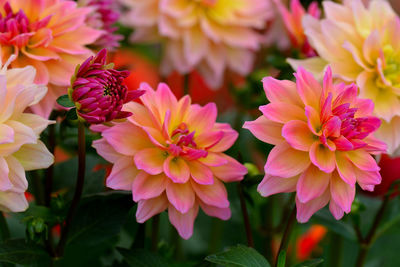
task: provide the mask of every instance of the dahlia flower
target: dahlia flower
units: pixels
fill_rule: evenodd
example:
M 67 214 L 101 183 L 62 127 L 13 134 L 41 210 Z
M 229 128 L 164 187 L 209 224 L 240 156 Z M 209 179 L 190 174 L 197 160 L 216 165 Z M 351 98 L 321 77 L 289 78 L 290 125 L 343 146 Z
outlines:
M 400 145 L 400 96 L 400 38 L 400 24 L 399 19 L 387 1 L 372 0 L 367 7 L 359 0 L 353 1 L 344 1 L 344 4 L 339 4 L 328 1 L 322 3 L 327 18 L 320 20 L 307 16 L 303 21 L 305 32 L 311 45 L 318 52 L 318 58 L 301 61 L 290 61 L 295 68 L 300 65 L 316 74 L 329 64 L 336 77 L 348 82 L 356 82 L 360 90 L 360 97 L 372 99 L 375 104 L 374 114 L 382 120 L 382 125 L 375 136 L 388 143 L 388 154 L 395 154 Z
M 321 13 L 318 7 L 318 2 L 312 2 L 309 6 L 307 12 L 303 7 L 299 0 L 290 0 L 290 10 L 287 9 L 283 3 L 279 0 L 275 0 L 275 2 L 281 15 L 286 29 L 293 47 L 300 49 L 301 52 L 308 57 L 312 57 L 316 55 L 314 49 L 310 45 L 304 32 L 302 25 L 302 21 L 303 17 L 307 14 L 316 18 L 319 18 Z
M 90 13 L 87 17 L 87 24 L 95 29 L 102 30 L 103 34 L 98 38 L 94 44 L 96 46 L 110 50 L 114 50 L 114 49 L 119 47 L 119 43 L 124 37 L 115 33 L 118 28 L 114 25 L 118 20 L 120 16 L 119 12 L 117 10 L 117 5 L 115 1 L 109 0 L 79 0 L 78 2 L 80 6 L 86 6 L 93 7 L 94 11 Z
M 322 87 L 311 74 L 300 67 L 295 75 L 296 83 L 289 81 L 279 81 L 269 77 L 263 79 L 264 89 L 270 104 L 260 107 L 263 115 L 254 121 L 246 122 L 244 127 L 250 130 L 256 137 L 265 142 L 275 145 L 268 157 L 265 167 L 265 177 L 258 187 L 260 194 L 265 197 L 276 193 L 296 191 L 297 221 L 306 222 L 317 211 L 329 203 L 329 209 L 335 218 L 340 219 L 346 213 L 350 212 L 355 193 L 356 182 L 362 189 L 372 191 L 381 181 L 378 165 L 370 153 L 379 153 L 385 150 L 385 144 L 376 139 L 372 135 L 380 125 L 380 119 L 371 116 L 374 106 L 372 100 L 357 98 L 357 85 L 333 84 L 331 70 L 327 69 Z
M 140 88 L 147 92 L 140 97 L 143 104 L 131 102 L 124 105 L 124 110 L 134 114 L 126 122 L 118 123 L 111 127 L 99 126 L 91 127 L 95 130 L 101 131 L 102 139 L 95 141 L 93 145 L 99 154 L 109 161 L 114 164 L 111 172 L 106 181 L 107 186 L 113 189 L 132 191 L 133 199 L 138 205 L 136 216 L 138 222 L 142 223 L 151 217 L 168 209 L 169 219 L 183 238 L 187 239 L 192 235 L 194 222 L 200 206 L 207 215 L 227 220 L 231 215 L 227 193 L 223 182 L 241 181 L 247 172 L 246 168 L 234 159 L 222 153 L 232 146 L 238 135 L 227 123 L 216 123 L 217 112 L 215 104 L 211 103 L 204 106 L 192 105 L 190 97 L 186 96 L 178 101 L 166 84 L 160 84 L 156 92 L 146 84 L 142 84 Z
M 11 64 L 11 68 L 22 67 L 31 65 L 37 69 L 36 83 L 48 85 L 48 93 L 39 104 L 31 107 L 32 111 L 45 117 L 49 115 L 55 104 L 57 97 L 65 93 L 76 66 L 90 55 L 91 51 L 84 46 L 92 43 L 103 33 L 89 27 L 85 24 L 86 15 L 91 12 L 92 8 L 77 8 L 75 1 L 67 1 L 55 0 L 51 1 L 43 0 L 0 0 L 0 43 L 1 49 L 0 56 L 3 61 L 13 54 L 17 57 Z
M 218 88 L 222 85 L 225 70 L 228 69 L 238 74 L 245 75 L 251 71 L 255 52 L 259 49 L 262 39 L 259 32 L 265 28 L 267 20 L 274 16 L 270 0 L 200 0 L 196 1 L 186 0 L 122 0 L 130 9 L 122 21 L 127 25 L 133 26 L 135 30 L 131 40 L 140 42 L 147 41 L 164 41 L 164 57 L 161 68 L 162 74 L 167 75 L 175 69 L 182 74 L 188 73 L 195 68 L 199 70 L 211 87 Z
M 23 211 L 28 207 L 28 203 L 24 194 L 28 187 L 28 183 L 25 176 L 25 171 L 46 168 L 50 166 L 53 162 L 53 157 L 42 142 L 39 139 L 40 134 L 51 122 L 37 115 L 28 113 L 23 113 L 25 109 L 35 104 L 43 98 L 47 91 L 46 87 L 42 85 L 36 85 L 34 82 L 36 72 L 34 68 L 30 66 L 22 68 L 6 69 L 14 56 L 2 67 L 0 61 L 0 172 L 0 210 L 5 211 L 18 212 Z
M 83 120 L 91 124 L 97 124 L 111 121 L 114 119 L 120 119 L 128 117 L 133 114 L 126 111 L 121 111 L 123 104 L 137 98 L 145 92 L 142 90 L 134 90 L 128 91 L 123 79 L 129 76 L 129 71 L 118 71 L 113 69 L 113 64 L 105 65 L 107 53 L 107 49 L 103 49 L 94 57 L 92 56 L 85 60 L 77 69 L 76 74 L 72 77 L 71 86 L 68 90 L 69 97 L 75 104 L 78 116 Z

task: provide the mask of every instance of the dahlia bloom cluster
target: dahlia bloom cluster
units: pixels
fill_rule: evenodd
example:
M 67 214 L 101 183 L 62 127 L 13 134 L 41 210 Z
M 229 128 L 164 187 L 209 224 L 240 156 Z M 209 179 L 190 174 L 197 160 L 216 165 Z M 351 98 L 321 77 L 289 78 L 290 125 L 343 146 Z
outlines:
M 329 1 L 323 1 L 326 18 L 319 20 L 308 15 L 303 21 L 303 27 L 312 47 L 317 51 L 319 57 L 302 61 L 290 61 L 295 68 L 300 65 L 316 74 L 321 72 L 328 63 L 336 77 L 345 81 L 358 83 L 361 97 L 371 99 L 375 105 L 374 114 L 382 120 L 382 125 L 375 135 L 388 144 L 388 154 L 397 154 L 400 143 L 400 101 L 400 73 L 399 69 L 400 63 L 400 20 L 387 1 L 371 0 L 366 7 L 361 0 L 346 1 L 342 5 Z
M 201 0 L 197 1 L 187 0 L 122 0 L 131 10 L 125 15 L 124 23 L 135 28 L 134 33 L 131 40 L 136 42 L 153 41 L 160 41 L 164 42 L 165 53 L 161 68 L 162 73 L 166 75 L 175 70 L 183 74 L 188 73 L 195 68 L 199 70 L 209 85 L 214 88 L 220 87 L 223 80 L 224 73 L 226 69 L 242 75 L 248 74 L 252 69 L 255 53 L 259 48 L 262 40 L 259 31 L 265 28 L 267 21 L 272 18 L 273 14 L 272 6 L 269 0 Z
M 123 36 L 115 33 L 118 28 L 114 24 L 119 20 L 120 14 L 117 10 L 118 5 L 112 0 L 79 0 L 78 2 L 80 6 L 88 6 L 94 8 L 94 12 L 91 12 L 87 17 L 87 24 L 95 29 L 102 30 L 103 34 L 98 38 L 94 44 L 96 46 L 110 50 L 113 50 L 119 47 L 119 43 L 123 38 Z
M 64 1 L 60 0 L 49 1 L 45 0 L 0 0 L 0 57 L 4 61 L 14 54 L 16 58 L 11 64 L 12 68 L 24 67 L 30 65 L 37 69 L 36 83 L 47 85 L 49 90 L 44 98 L 30 109 L 46 118 L 54 107 L 56 98 L 65 93 L 76 66 L 89 56 L 92 52 L 84 46 L 92 43 L 103 33 L 86 25 L 86 17 L 93 10 L 89 8 L 78 8 L 76 2 L 68 0 Z
M 217 110 L 215 104 L 211 103 L 204 106 L 192 105 L 190 97 L 186 96 L 178 101 L 167 85 L 161 83 L 155 91 L 146 84 L 142 84 L 140 89 L 147 91 L 140 98 L 143 104 L 131 102 L 124 105 L 124 111 L 133 113 L 126 122 L 118 123 L 111 127 L 102 126 L 95 126 L 91 128 L 101 132 L 102 138 L 94 142 L 93 146 L 102 157 L 114 164 L 111 173 L 107 178 L 106 185 L 112 189 L 132 191 L 133 200 L 138 203 L 136 217 L 138 222 L 142 223 L 157 214 L 167 209 L 170 220 L 183 238 L 187 239 L 192 235 L 194 222 L 200 206 L 207 215 L 226 220 L 231 216 L 227 194 L 223 182 L 241 181 L 247 172 L 246 168 L 234 159 L 222 153 L 233 145 L 238 135 L 227 123 L 216 123 Z
M 113 64 L 106 65 L 107 49 L 102 49 L 95 57 L 91 56 L 78 66 L 77 70 L 71 81 L 71 86 L 68 90 L 69 97 L 74 102 L 77 109 L 77 114 L 82 120 L 92 124 L 96 124 L 108 122 L 117 119 L 122 119 L 131 116 L 132 112 L 121 111 L 123 104 L 131 101 L 137 98 L 145 92 L 142 90 L 129 90 L 124 83 L 124 78 L 129 77 L 129 71 L 118 71 L 113 68 Z
M 27 209 L 28 203 L 24 194 L 28 187 L 28 183 L 25 175 L 25 171 L 47 168 L 53 163 L 53 157 L 46 147 L 39 139 L 40 134 L 51 122 L 37 115 L 23 112 L 26 108 L 36 104 L 43 98 L 47 91 L 47 87 L 40 85 L 36 85 L 34 82 L 36 72 L 34 68 L 30 66 L 6 70 L 13 57 L 3 66 L 0 70 L 0 178 L 0 211 L 6 211 L 19 212 Z
M 381 182 L 378 165 L 370 153 L 379 153 L 385 151 L 386 145 L 371 135 L 380 127 L 380 120 L 372 115 L 374 105 L 372 100 L 357 98 L 357 85 L 333 84 L 330 67 L 326 70 L 322 87 L 311 74 L 300 67 L 295 75 L 296 83 L 287 80 L 281 81 L 268 77 L 263 79 L 265 93 L 270 103 L 260 107 L 263 115 L 254 121 L 246 122 L 244 127 L 250 130 L 256 137 L 265 142 L 275 145 L 268 157 L 265 167 L 265 177 L 258 187 L 260 194 L 265 197 L 276 193 L 296 191 L 297 221 L 306 222 L 317 211 L 329 203 L 329 208 L 335 219 L 340 219 L 344 214 L 350 212 L 356 189 L 357 182 L 363 190 L 373 191 L 375 185 Z
M 318 18 L 320 17 L 320 11 L 317 2 L 312 2 L 309 6 L 307 12 L 303 7 L 299 0 L 290 0 L 290 9 L 287 9 L 285 5 L 279 0 L 274 0 L 282 17 L 283 22 L 286 29 L 288 33 L 292 46 L 299 49 L 304 55 L 308 57 L 312 57 L 316 55 L 315 51 L 310 45 L 304 32 L 302 24 L 302 20 L 305 15 L 308 14 L 313 17 Z

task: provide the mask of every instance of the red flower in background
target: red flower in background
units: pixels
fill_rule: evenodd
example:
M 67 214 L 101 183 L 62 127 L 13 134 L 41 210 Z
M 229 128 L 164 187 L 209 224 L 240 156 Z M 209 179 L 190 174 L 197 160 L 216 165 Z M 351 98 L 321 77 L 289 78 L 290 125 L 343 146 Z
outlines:
M 382 155 L 378 165 L 381 168 L 380 173 L 382 178 L 382 182 L 378 185 L 375 186 L 375 190 L 372 192 L 365 192 L 371 196 L 384 196 L 388 192 L 391 187 L 392 183 L 400 179 L 400 157 L 392 158 L 386 154 Z M 394 188 L 395 189 L 392 196 L 399 195 L 399 185 L 395 185 Z
M 150 86 L 155 87 L 161 80 L 157 65 L 147 58 L 142 56 L 137 52 L 126 50 L 119 50 L 114 53 L 112 60 L 115 64 L 115 69 L 126 69 L 131 72 L 130 76 L 125 79 L 125 83 L 129 90 L 136 90 L 142 82 L 147 82 Z M 201 105 L 204 105 L 211 101 L 216 103 L 218 107 L 218 110 L 224 111 L 225 110 L 233 105 L 233 101 L 226 84 L 217 90 L 213 90 L 208 87 L 204 80 L 198 72 L 195 71 L 189 74 L 189 90 L 192 101 Z M 174 94 L 180 99 L 184 94 L 184 76 L 176 72 L 175 72 L 166 78 L 166 82 L 172 89 Z M 243 83 L 243 78 L 239 76 L 234 76 L 229 79 L 236 85 Z
M 327 231 L 327 230 L 324 226 L 320 225 L 312 225 L 309 230 L 298 238 L 296 244 L 296 256 L 299 261 L 303 261 L 308 259 L 315 250 L 320 242 L 324 237 Z
M 130 71 L 130 75 L 125 79 L 125 83 L 129 90 L 135 90 L 139 87 L 142 82 L 147 82 L 151 86 L 155 88 L 160 81 L 160 77 L 158 72 L 158 68 L 155 64 L 145 57 L 134 51 L 120 49 L 116 51 L 113 55 L 113 57 L 110 61 L 114 62 L 115 66 L 115 69 L 125 69 Z

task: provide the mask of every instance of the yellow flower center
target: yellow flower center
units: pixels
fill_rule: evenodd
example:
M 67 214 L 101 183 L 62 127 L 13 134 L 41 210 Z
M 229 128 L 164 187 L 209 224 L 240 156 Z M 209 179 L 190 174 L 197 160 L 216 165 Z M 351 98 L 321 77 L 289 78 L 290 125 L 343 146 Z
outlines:
M 382 50 L 382 52 L 383 56 L 381 56 L 382 62 L 382 72 L 383 76 L 382 79 L 383 79 L 382 83 L 387 86 L 397 87 L 400 88 L 400 51 L 394 51 L 393 47 L 390 45 L 385 45 Z

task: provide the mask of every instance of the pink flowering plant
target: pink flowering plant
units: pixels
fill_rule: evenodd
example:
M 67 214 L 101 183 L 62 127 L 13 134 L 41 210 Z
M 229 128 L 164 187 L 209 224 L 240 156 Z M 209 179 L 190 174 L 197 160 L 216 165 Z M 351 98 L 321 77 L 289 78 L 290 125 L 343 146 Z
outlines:
M 399 111 L 400 20 L 397 0 L 79 0 L 0 0 L 0 266 L 225 266 L 229 267 L 368 266 L 399 267 L 400 225 L 397 163 L 400 149 Z

